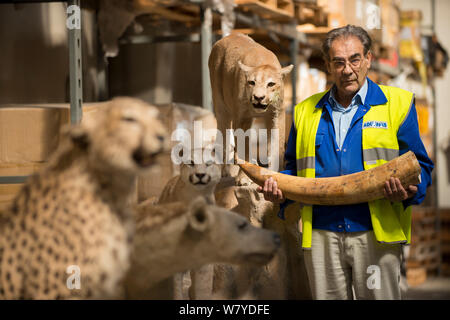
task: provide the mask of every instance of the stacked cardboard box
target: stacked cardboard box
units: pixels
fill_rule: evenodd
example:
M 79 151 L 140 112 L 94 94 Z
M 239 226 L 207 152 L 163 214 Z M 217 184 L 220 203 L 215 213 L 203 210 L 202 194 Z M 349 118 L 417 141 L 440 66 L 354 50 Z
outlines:
M 381 27 L 380 8 L 377 0 L 330 0 L 327 2 L 323 3 L 328 13 L 328 27 L 333 28 L 344 26 L 348 24 L 360 26 L 364 28 L 371 33 L 371 36 L 376 40 L 380 39 L 381 35 Z
M 385 46 L 392 48 L 398 48 L 400 29 L 400 21 L 399 0 L 379 0 L 381 18 L 382 34 L 381 43 Z
M 326 90 L 327 81 L 327 77 L 325 73 L 317 69 L 311 68 L 306 60 L 304 56 L 298 56 L 297 60 L 298 62 L 297 75 L 296 98 L 294 102 L 295 105 L 299 103 L 312 95 Z M 291 77 L 286 77 L 284 84 L 284 104 L 286 112 L 285 138 L 287 141 L 292 123 L 292 106 L 293 102 L 292 91 L 292 82 Z
M 400 57 L 403 58 L 411 59 L 415 61 L 423 61 L 423 53 L 421 47 L 421 35 L 420 28 L 422 17 L 421 11 L 401 11 L 401 28 L 399 48 Z
M 36 105 L 2 105 L 0 108 L 0 176 L 25 176 L 30 175 L 37 171 L 44 166 L 49 157 L 59 144 L 60 136 L 59 134 L 62 127 L 70 123 L 70 106 L 67 104 L 40 104 Z M 6 207 L 14 197 L 21 187 L 21 184 L 0 184 L 0 210 Z M 83 118 L 94 117 L 105 103 L 89 103 L 84 105 L 83 110 Z
M 347 24 L 347 22 L 344 15 L 345 10 L 344 9 L 344 0 L 330 0 L 332 1 L 328 1 L 328 3 L 324 4 L 326 9 L 325 9 L 328 13 L 328 26 L 331 28 L 335 28 L 343 26 Z
M 298 56 L 297 61 L 298 61 L 297 72 L 296 99 L 293 104 L 297 104 L 314 94 L 324 91 L 326 88 L 327 79 L 325 73 L 317 69 L 311 68 L 306 60 L 303 56 Z M 293 102 L 292 99 L 292 82 L 291 77 L 285 77 L 284 90 L 284 102 L 285 108 L 289 111 L 290 108 Z

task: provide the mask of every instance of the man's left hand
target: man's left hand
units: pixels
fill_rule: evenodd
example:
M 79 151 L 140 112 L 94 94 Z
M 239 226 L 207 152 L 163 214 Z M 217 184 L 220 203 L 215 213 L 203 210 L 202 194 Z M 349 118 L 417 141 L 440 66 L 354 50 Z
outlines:
M 391 177 L 390 179 L 385 182 L 384 193 L 385 198 L 386 198 L 392 202 L 399 202 L 407 199 L 413 196 L 417 193 L 418 189 L 417 186 L 413 185 L 408 186 L 408 189 L 405 189 L 398 178 Z

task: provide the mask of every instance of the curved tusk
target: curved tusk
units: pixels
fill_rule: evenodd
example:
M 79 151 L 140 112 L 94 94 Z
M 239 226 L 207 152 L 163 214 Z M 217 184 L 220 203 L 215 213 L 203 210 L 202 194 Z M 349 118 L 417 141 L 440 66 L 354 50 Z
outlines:
M 317 178 L 306 178 L 288 175 L 272 171 L 241 160 L 238 163 L 242 170 L 258 185 L 263 186 L 265 180 L 271 177 L 277 182 L 278 188 L 282 191 L 286 198 L 305 204 L 326 205 L 341 205 L 362 203 L 383 198 L 385 193 L 383 193 L 385 182 L 391 177 L 399 178 L 403 186 L 416 185 L 420 182 L 420 176 L 421 168 L 413 152 L 409 151 L 401 156 L 394 159 L 380 166 L 367 170 L 352 174 L 337 177 Z

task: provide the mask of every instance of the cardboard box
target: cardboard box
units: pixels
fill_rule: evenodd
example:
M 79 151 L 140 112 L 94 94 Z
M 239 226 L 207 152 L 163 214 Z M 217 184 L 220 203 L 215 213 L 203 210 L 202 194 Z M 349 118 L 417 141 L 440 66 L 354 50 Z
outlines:
M 0 107 L 0 163 L 40 163 L 45 162 L 48 158 L 49 154 L 54 151 L 59 142 L 59 131 L 64 124 L 68 123 L 68 109 L 61 105 L 47 105 L 37 106 L 19 105 L 21 106 L 10 105 Z
M 379 0 L 381 16 L 382 35 L 381 42 L 384 46 L 392 47 L 394 48 L 398 47 L 399 38 L 400 30 L 400 12 L 395 0 Z
M 11 203 L 14 198 L 19 191 L 22 186 L 22 184 L 0 184 L 0 212 L 5 210 Z
M 368 31 L 376 29 L 379 30 L 381 29 L 381 25 L 380 8 L 376 0 L 345 0 L 344 16 L 348 24 L 356 25 L 364 28 Z
M 49 157 L 58 146 L 60 139 L 60 131 L 63 126 L 70 123 L 70 108 L 69 104 L 30 104 L 28 105 L 4 105 L 0 106 L 0 176 L 28 176 L 38 171 L 45 166 Z M 4 209 L 10 203 L 22 186 L 22 184 L 0 184 L 0 210 Z M 105 103 L 87 103 L 83 105 L 83 119 L 97 116 L 101 111 L 101 107 Z
M 408 268 L 406 274 L 407 272 L 407 281 L 408 285 L 412 287 L 417 286 L 425 282 L 427 278 L 427 275 L 426 268 L 422 267 L 417 267 L 419 268 Z
M 298 59 L 297 78 L 296 99 L 295 104 L 299 103 L 312 95 L 326 90 L 326 74 L 318 69 L 310 68 L 304 57 L 299 56 Z M 284 105 L 288 112 L 292 104 L 292 84 L 291 77 L 285 77 L 284 90 L 285 93 L 284 98 Z
M 56 104 L 16 105 L 12 104 L 0 106 L 0 164 L 11 163 L 17 164 L 42 163 L 46 161 L 51 153 L 55 150 L 59 143 L 59 135 L 61 128 L 65 125 L 70 123 L 70 104 Z M 105 103 L 88 103 L 83 105 L 83 117 L 93 117 L 99 110 L 97 108 Z
M 347 22 L 342 14 L 338 13 L 330 13 L 328 16 L 328 27 L 333 28 L 333 29 L 336 28 L 344 26 L 348 23 Z
M 329 13 L 328 18 L 328 26 L 332 28 L 341 27 L 350 24 L 360 26 L 364 28 L 368 31 L 381 28 L 380 8 L 376 0 L 329 0 L 326 9 Z
M 399 38 L 399 53 L 401 58 L 409 58 L 415 61 L 423 61 L 423 53 L 421 45 L 421 32 L 420 28 L 422 15 L 421 11 L 414 10 L 410 11 L 402 11 L 401 14 L 401 21 L 400 19 L 401 30 Z

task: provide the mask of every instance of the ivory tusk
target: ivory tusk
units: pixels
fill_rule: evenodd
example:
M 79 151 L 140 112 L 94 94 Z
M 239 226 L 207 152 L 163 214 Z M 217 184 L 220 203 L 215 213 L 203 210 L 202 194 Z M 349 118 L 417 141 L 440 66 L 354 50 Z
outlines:
M 306 178 L 278 173 L 241 160 L 238 163 L 241 169 L 258 185 L 263 186 L 265 180 L 271 177 L 277 182 L 278 188 L 282 191 L 286 198 L 305 204 L 326 205 L 341 205 L 362 203 L 383 198 L 384 183 L 391 177 L 399 178 L 403 186 L 416 185 L 420 182 L 420 176 L 421 168 L 413 152 L 409 151 L 401 156 L 394 159 L 380 166 L 367 170 L 352 174 L 337 177 L 317 178 Z

